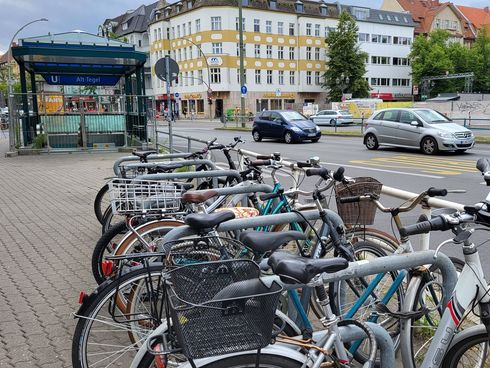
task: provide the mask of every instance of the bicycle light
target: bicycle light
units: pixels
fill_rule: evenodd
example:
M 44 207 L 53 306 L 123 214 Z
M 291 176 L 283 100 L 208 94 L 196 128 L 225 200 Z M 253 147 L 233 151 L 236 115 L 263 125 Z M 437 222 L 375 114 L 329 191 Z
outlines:
M 104 276 L 108 277 L 112 274 L 114 265 L 112 261 L 108 260 L 104 261 L 101 263 L 102 272 L 104 275 Z
M 84 301 L 87 296 L 84 290 L 83 289 L 80 293 L 78 302 L 80 303 L 78 304 L 83 304 Z

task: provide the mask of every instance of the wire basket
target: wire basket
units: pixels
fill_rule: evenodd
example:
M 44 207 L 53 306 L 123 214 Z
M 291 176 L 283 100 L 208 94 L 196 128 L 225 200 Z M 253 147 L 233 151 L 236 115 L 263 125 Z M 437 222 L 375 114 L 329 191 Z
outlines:
M 258 267 L 254 262 L 247 260 L 230 260 L 202 263 L 180 267 L 169 272 L 171 284 L 167 290 L 171 317 L 177 338 L 186 356 L 190 359 L 194 359 L 262 348 L 270 344 L 272 335 L 275 312 L 282 287 L 275 282 L 268 286 L 259 279 L 260 272 Z
M 371 201 L 367 201 L 352 203 L 339 203 L 339 199 L 343 197 L 365 195 L 369 193 L 380 194 L 381 192 L 382 184 L 374 178 L 368 177 L 359 177 L 354 179 L 354 183 L 345 184 L 341 183 L 336 184 L 335 189 L 337 208 L 338 212 L 345 224 L 366 225 L 370 225 L 374 223 L 377 207 L 375 203 Z
M 181 208 L 181 200 L 184 189 L 183 184 L 174 182 L 116 178 L 108 182 L 109 190 L 109 196 L 113 213 L 121 215 L 131 215 L 152 213 L 175 212 Z

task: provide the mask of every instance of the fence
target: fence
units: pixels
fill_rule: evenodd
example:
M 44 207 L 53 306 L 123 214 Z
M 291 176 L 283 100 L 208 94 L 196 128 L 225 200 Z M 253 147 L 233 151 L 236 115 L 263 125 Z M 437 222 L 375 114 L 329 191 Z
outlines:
M 147 122 L 155 117 L 152 99 L 145 96 L 129 95 L 72 95 L 56 93 L 13 94 L 9 120 L 11 126 L 9 130 L 11 135 L 10 142 L 11 147 L 28 149 L 65 150 L 110 149 L 121 147 L 139 147 L 148 145 Z

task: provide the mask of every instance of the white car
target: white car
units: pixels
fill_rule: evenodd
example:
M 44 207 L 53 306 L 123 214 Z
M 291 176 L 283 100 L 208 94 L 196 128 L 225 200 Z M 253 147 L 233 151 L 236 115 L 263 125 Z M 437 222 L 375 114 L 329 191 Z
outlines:
M 321 110 L 316 114 L 309 117 L 315 124 L 320 125 L 329 125 L 333 126 L 337 125 L 355 123 L 352 115 L 349 111 L 345 110 Z

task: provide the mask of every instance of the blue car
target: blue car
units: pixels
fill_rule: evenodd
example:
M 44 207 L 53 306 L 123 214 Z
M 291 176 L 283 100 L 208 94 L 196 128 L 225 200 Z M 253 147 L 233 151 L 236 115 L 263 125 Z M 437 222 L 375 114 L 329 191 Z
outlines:
M 282 139 L 287 143 L 301 142 L 305 140 L 309 140 L 313 142 L 318 142 L 321 136 L 321 132 L 318 126 L 313 122 L 298 112 L 289 110 L 267 110 L 258 114 L 254 120 L 253 128 L 252 132 L 253 138 L 256 142 L 260 142 L 264 138 Z

